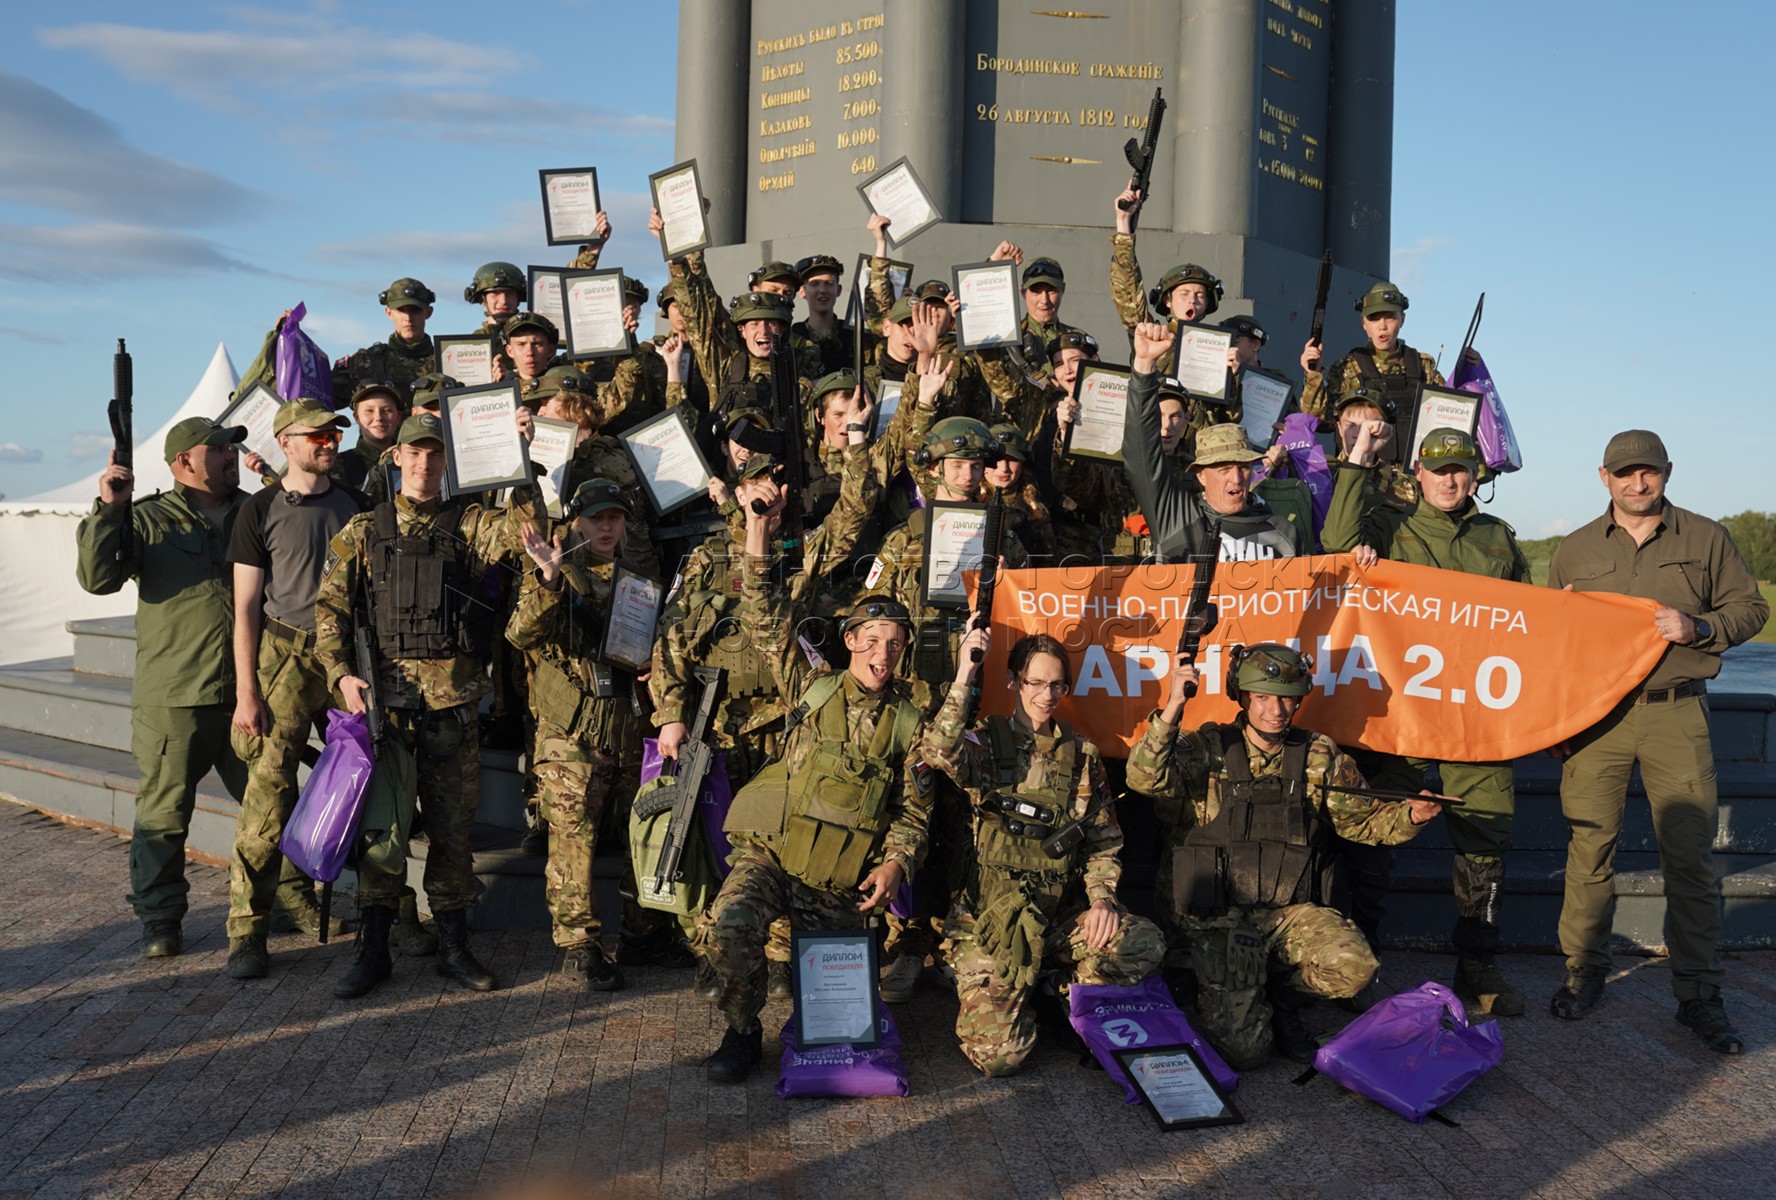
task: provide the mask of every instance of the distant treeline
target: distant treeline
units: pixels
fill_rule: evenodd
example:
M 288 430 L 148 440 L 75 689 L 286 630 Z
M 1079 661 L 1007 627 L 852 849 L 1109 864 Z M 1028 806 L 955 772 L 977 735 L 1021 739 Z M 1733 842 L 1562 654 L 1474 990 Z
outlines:
M 1776 513 L 1748 511 L 1720 519 L 1731 536 L 1755 577 L 1764 582 L 1776 581 Z M 1534 583 L 1545 585 L 1549 561 L 1564 535 L 1531 540 L 1521 539 L 1520 544 L 1531 565 Z

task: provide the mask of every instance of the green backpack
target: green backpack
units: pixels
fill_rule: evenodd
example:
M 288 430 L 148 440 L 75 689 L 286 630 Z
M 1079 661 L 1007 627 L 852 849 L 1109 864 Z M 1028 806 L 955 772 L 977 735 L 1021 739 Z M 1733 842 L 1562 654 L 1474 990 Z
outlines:
M 637 901 L 643 907 L 673 913 L 681 917 L 694 917 L 705 911 L 719 889 L 722 879 L 701 820 L 693 820 L 680 861 L 681 879 L 660 888 L 654 878 L 672 817 L 672 805 L 649 800 L 675 783 L 671 776 L 662 776 L 643 785 L 634 798 L 630 814 L 628 837 L 637 890 Z

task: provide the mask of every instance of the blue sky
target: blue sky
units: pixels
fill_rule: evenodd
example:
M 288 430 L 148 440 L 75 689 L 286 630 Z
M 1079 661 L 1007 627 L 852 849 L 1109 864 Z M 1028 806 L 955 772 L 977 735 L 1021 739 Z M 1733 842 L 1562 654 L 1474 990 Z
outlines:
M 336 356 L 388 333 L 375 294 L 397 275 L 417 274 L 440 295 L 435 331 L 467 329 L 474 318 L 459 289 L 483 260 L 557 261 L 542 240 L 535 170 L 594 163 L 618 234 L 606 259 L 658 283 L 658 246 L 645 234 L 646 174 L 672 162 L 676 8 L 534 0 L 511 22 L 455 0 L 420 6 L 291 2 L 288 6 L 90 3 L 5 7 L 0 24 L 0 391 L 11 422 L 0 438 L 0 492 L 19 497 L 99 470 L 108 441 L 103 414 L 113 339 L 126 335 L 136 359 L 139 427 L 153 428 L 187 394 L 219 340 L 243 368 L 279 310 L 306 300 L 311 334 Z M 1480 341 L 1526 449 L 1527 469 L 1500 482 L 1491 506 L 1528 538 L 1572 529 L 1603 509 L 1593 467 L 1610 432 L 1635 425 L 1661 430 L 1678 465 L 1673 498 L 1710 515 L 1776 507 L 1764 474 L 1776 451 L 1763 393 L 1764 293 L 1776 271 L 1766 214 L 1773 186 L 1768 150 L 1770 11 L 1758 4 L 1711 5 L 1694 21 L 1663 5 L 1399 4 L 1393 229 L 1394 278 L 1413 298 L 1406 339 L 1451 362 L 1479 291 L 1488 295 Z

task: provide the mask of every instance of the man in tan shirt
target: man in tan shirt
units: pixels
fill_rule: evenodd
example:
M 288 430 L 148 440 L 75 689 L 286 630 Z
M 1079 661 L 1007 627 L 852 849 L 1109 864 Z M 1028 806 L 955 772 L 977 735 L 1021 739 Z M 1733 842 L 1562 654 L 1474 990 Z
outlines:
M 1559 936 L 1569 976 L 1550 1004 L 1555 1016 L 1577 1020 L 1601 1001 L 1611 958 L 1606 947 L 1614 912 L 1613 861 L 1631 770 L 1638 761 L 1652 812 L 1665 882 L 1669 955 L 1679 1020 L 1717 1053 L 1738 1054 L 1745 1044 L 1727 1019 L 1720 993 L 1723 975 L 1717 949 L 1721 925 L 1720 900 L 1712 856 L 1717 823 L 1716 773 L 1707 720 L 1706 681 L 1719 673 L 1721 652 L 1754 636 L 1768 620 L 1769 608 L 1728 533 L 1715 522 L 1669 503 L 1664 493 L 1673 468 L 1661 439 L 1650 431 L 1628 430 L 1609 440 L 1598 475 L 1612 496 L 1607 513 L 1563 540 L 1550 565 L 1549 585 L 1579 591 L 1608 591 L 1658 600 L 1653 624 L 1670 645 L 1644 684 L 1593 727 L 1553 751 L 1565 757 L 1561 791 L 1563 812 L 1571 829 Z

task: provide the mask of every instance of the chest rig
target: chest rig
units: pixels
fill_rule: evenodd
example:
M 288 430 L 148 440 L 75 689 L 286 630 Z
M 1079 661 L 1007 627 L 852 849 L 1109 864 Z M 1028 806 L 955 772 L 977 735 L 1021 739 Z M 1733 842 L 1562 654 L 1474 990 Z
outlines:
M 1239 727 L 1226 725 L 1203 731 L 1219 767 L 1210 775 L 1208 800 L 1213 819 L 1192 829 L 1174 852 L 1174 897 L 1179 911 L 1211 916 L 1230 908 L 1277 907 L 1301 903 L 1326 903 L 1332 895 L 1333 829 L 1307 794 L 1306 761 L 1312 735 L 1292 729 L 1285 739 L 1280 774 L 1253 779 L 1244 737 Z
M 1422 358 L 1416 350 L 1402 342 L 1399 346 L 1403 370 L 1399 372 L 1382 372 L 1372 348 L 1366 345 L 1352 351 L 1350 357 L 1356 366 L 1363 384 L 1376 388 L 1390 402 L 1401 419 L 1402 426 L 1410 424 L 1408 415 L 1416 411 L 1418 389 L 1425 380 Z M 1399 462 L 1403 435 L 1392 439 L 1379 452 L 1382 461 Z
M 394 504 L 386 502 L 375 507 L 369 553 L 374 624 L 380 656 L 389 659 L 435 659 L 480 654 L 489 641 L 494 610 L 482 592 L 483 580 L 470 577 L 467 549 L 458 533 L 463 510 L 447 505 L 430 521 L 402 534 Z

